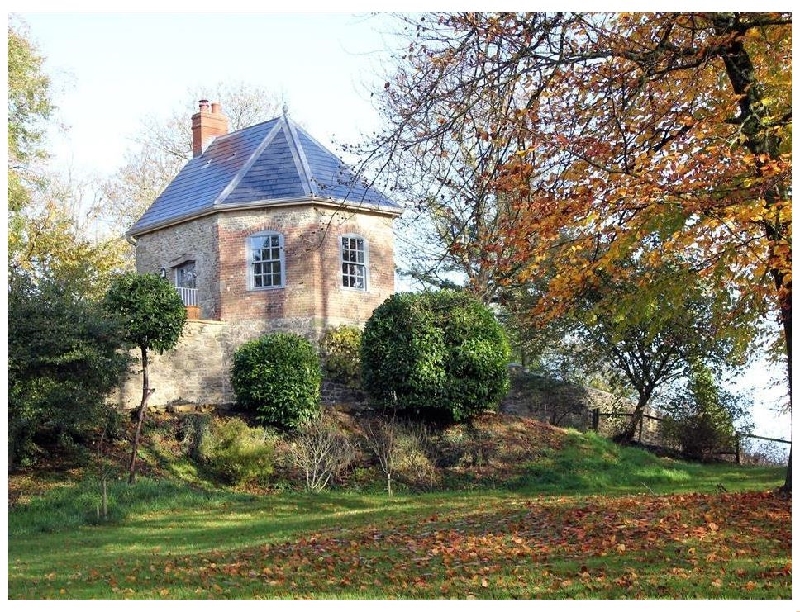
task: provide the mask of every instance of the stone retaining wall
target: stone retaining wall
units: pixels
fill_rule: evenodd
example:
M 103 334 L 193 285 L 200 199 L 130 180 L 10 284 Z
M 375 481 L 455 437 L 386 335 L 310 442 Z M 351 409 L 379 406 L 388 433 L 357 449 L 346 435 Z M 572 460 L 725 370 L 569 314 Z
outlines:
M 148 353 L 150 364 L 150 385 L 154 390 L 149 400 L 149 406 L 158 407 L 185 404 L 222 406 L 234 403 L 235 399 L 230 381 L 230 375 L 234 353 L 239 346 L 270 331 L 292 332 L 314 339 L 318 329 L 314 321 L 306 319 L 282 320 L 280 327 L 250 322 L 242 324 L 203 320 L 187 321 L 182 337 L 175 348 L 162 354 Z M 142 388 L 140 355 L 138 350 L 132 354 L 137 358 L 127 379 L 114 398 L 121 408 L 134 408 L 140 403 Z
M 182 338 L 174 349 L 163 354 L 149 353 L 150 369 L 150 386 L 155 390 L 148 401 L 150 407 L 157 408 L 187 405 L 202 406 L 226 406 L 235 402 L 230 376 L 234 353 L 239 346 L 268 332 L 293 332 L 315 340 L 319 329 L 313 320 L 295 319 L 290 321 L 284 320 L 281 325 L 234 324 L 217 321 L 193 320 L 187 321 Z M 323 381 L 321 392 L 322 404 L 327 406 L 346 405 L 360 409 L 367 409 L 365 393 L 331 381 Z M 138 406 L 141 400 L 142 386 L 140 354 L 138 350 L 132 353 L 137 359 L 131 368 L 130 374 L 113 399 L 122 409 L 132 409 Z

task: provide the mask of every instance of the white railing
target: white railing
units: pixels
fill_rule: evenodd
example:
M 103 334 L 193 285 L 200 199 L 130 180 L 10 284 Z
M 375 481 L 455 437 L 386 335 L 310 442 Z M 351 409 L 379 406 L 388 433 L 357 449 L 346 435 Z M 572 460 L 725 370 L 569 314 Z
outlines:
M 197 306 L 197 289 L 193 288 L 180 287 L 176 287 L 176 289 L 180 295 L 185 306 Z

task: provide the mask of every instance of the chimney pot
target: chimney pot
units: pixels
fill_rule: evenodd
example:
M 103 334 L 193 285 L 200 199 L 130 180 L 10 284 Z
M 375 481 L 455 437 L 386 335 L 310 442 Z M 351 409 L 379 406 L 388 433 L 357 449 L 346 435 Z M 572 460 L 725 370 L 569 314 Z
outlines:
M 202 98 L 199 102 L 199 109 L 200 111 L 204 111 L 208 109 L 208 100 Z
M 221 112 L 221 104 L 218 102 L 213 102 L 211 105 L 211 112 L 214 114 L 220 114 Z

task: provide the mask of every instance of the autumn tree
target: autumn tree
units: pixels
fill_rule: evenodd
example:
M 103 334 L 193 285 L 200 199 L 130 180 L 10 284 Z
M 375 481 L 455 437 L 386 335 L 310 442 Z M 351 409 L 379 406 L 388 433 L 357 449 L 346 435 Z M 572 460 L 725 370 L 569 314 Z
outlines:
M 36 278 L 47 278 L 53 281 L 62 281 L 89 298 L 100 299 L 107 288 L 113 275 L 125 268 L 125 246 L 119 237 L 96 237 L 92 226 L 94 219 L 82 212 L 85 200 L 91 197 L 91 185 L 71 177 L 48 174 L 46 184 L 30 193 L 28 203 L 16 216 L 15 231 L 9 233 L 9 267 L 19 272 L 29 274 Z
M 91 185 L 74 177 L 71 172 L 57 173 L 49 166 L 46 148 L 45 131 L 54 114 L 49 78 L 43 71 L 44 59 L 30 40 L 30 34 L 21 22 L 9 24 L 8 37 L 9 86 L 8 91 L 8 192 L 9 212 L 8 267 L 16 273 L 55 282 L 62 281 L 85 296 L 100 297 L 106 288 L 109 275 L 117 271 L 123 263 L 122 257 L 124 250 L 120 241 L 94 237 L 92 216 L 86 214 L 87 203 L 92 199 Z
M 104 298 L 103 305 L 109 316 L 117 320 L 123 331 L 125 341 L 140 350 L 142 370 L 142 397 L 136 416 L 136 426 L 133 438 L 129 472 L 129 483 L 135 482 L 137 455 L 142 425 L 145 417 L 149 397 L 152 392 L 149 380 L 149 353 L 154 350 L 160 353 L 174 348 L 181 337 L 186 320 L 186 312 L 181 298 L 169 282 L 155 274 L 140 274 L 129 272 L 115 278 Z
M 494 116 L 487 136 L 513 145 L 498 171 L 487 179 L 490 190 L 507 199 L 513 221 L 497 234 L 503 239 L 485 250 L 502 285 L 521 288 L 533 280 L 546 279 L 545 291 L 532 309 L 542 322 L 569 312 L 584 289 L 609 275 L 626 280 L 625 261 L 655 235 L 664 249 L 649 252 L 654 266 L 661 252 L 690 254 L 699 274 L 714 290 L 738 296 L 740 308 L 776 319 L 781 327 L 788 374 L 791 370 L 791 14 L 777 13 L 520 14 L 462 13 L 412 17 L 398 73 L 389 79 L 383 96 L 395 111 L 374 149 L 390 156 L 425 142 L 436 143 L 443 132 L 462 132 L 465 112 L 482 108 L 482 98 L 499 92 L 506 97 L 506 111 Z M 453 239 L 445 248 L 456 256 L 470 243 Z M 511 256 L 491 259 L 498 248 Z
M 401 272 L 427 286 L 439 288 L 453 288 L 462 284 L 477 298 L 487 304 L 497 299 L 499 288 L 496 263 L 513 255 L 504 248 L 504 230 L 519 212 L 511 208 L 509 198 L 502 197 L 493 186 L 503 164 L 517 149 L 515 141 L 492 132 L 514 103 L 509 90 L 487 90 L 480 98 L 460 107 L 457 101 L 451 105 L 452 121 L 447 129 L 440 129 L 441 116 L 434 112 L 424 112 L 408 117 L 400 114 L 409 101 L 421 93 L 416 87 L 417 81 L 401 67 L 392 87 L 386 90 L 384 106 L 380 109 L 386 123 L 404 120 L 409 139 L 380 159 L 386 163 L 382 173 L 392 181 L 384 187 L 389 191 L 399 194 L 409 203 L 404 214 L 398 222 Z M 442 77 L 454 86 L 465 77 L 459 65 Z

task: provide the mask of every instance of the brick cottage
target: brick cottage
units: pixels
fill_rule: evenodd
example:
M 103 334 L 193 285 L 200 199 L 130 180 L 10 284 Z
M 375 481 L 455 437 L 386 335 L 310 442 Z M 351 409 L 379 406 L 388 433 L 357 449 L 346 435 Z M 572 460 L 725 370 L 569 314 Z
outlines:
M 137 272 L 158 272 L 172 282 L 197 321 L 190 321 L 179 346 L 153 363 L 154 406 L 178 402 L 218 404 L 231 402 L 229 370 L 233 352 L 241 343 L 269 331 L 293 331 L 315 339 L 324 328 L 344 324 L 363 325 L 375 308 L 394 292 L 393 221 L 402 211 L 400 207 L 357 177 L 350 168 L 284 114 L 278 118 L 230 133 L 219 104 L 200 100 L 199 111 L 192 117 L 193 157 L 127 233 L 129 240 L 135 244 Z M 135 375 L 122 389 L 122 404 L 136 404 Z

